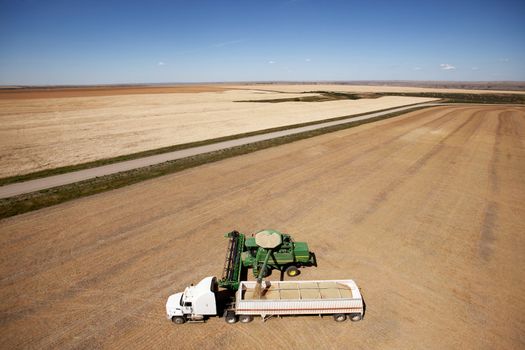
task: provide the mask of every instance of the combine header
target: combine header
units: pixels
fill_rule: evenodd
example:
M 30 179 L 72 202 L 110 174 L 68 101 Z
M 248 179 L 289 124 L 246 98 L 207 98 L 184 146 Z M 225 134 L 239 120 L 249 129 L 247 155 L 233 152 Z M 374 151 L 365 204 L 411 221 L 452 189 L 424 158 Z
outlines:
M 245 236 L 236 231 L 231 231 L 224 236 L 229 238 L 226 254 L 222 277 L 219 283 L 220 287 L 235 291 L 238 289 L 240 281 L 242 265 L 241 260 L 241 256 L 244 248 Z

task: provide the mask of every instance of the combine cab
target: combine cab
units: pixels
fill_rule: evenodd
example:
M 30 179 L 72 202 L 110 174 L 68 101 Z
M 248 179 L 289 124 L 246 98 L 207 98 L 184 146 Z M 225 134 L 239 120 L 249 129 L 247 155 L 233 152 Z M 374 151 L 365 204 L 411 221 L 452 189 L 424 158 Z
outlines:
M 316 262 L 314 253 L 310 252 L 307 243 L 303 242 L 294 242 L 291 236 L 275 230 L 263 230 L 251 237 L 247 237 L 243 234 L 236 231 L 233 231 L 225 235 L 229 240 L 222 280 L 218 281 L 220 286 L 232 290 L 238 289 L 241 276 L 241 272 L 245 269 L 252 268 L 254 277 L 265 277 L 271 274 L 271 270 L 285 271 L 289 277 L 297 276 L 300 272 L 298 268 L 306 266 L 316 266 Z

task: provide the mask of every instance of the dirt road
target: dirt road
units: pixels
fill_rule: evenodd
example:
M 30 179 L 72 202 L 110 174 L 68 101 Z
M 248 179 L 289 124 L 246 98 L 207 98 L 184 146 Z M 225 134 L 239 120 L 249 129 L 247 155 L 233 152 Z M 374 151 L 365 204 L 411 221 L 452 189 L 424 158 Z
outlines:
M 0 348 L 226 348 L 306 348 L 415 349 L 517 349 L 525 347 L 525 233 L 525 148 L 525 107 L 463 106 L 459 107 L 439 107 L 226 160 L 50 208 L 0 221 L 0 300 Z M 308 242 L 318 257 L 319 267 L 305 270 L 299 278 L 354 278 L 361 288 L 368 307 L 364 321 L 337 323 L 330 318 L 304 317 L 273 319 L 263 323 L 227 325 L 222 319 L 211 319 L 205 324 L 173 325 L 164 318 L 164 304 L 168 295 L 205 276 L 220 274 L 226 242 L 221 233 L 234 229 L 250 232 L 267 227 L 276 228 Z

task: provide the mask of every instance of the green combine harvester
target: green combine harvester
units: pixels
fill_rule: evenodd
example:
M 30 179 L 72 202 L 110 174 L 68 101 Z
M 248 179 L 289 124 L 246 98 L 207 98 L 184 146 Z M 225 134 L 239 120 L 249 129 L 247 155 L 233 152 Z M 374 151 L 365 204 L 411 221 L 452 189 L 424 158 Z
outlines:
M 229 239 L 222 279 L 218 282 L 220 287 L 235 291 L 238 289 L 242 272 L 246 269 L 252 268 L 253 274 L 258 280 L 271 274 L 272 270 L 277 270 L 285 273 L 291 277 L 297 276 L 300 272 L 298 268 L 308 266 L 316 266 L 315 254 L 309 251 L 307 243 L 303 242 L 294 242 L 291 236 L 275 230 L 263 230 L 250 237 L 236 231 L 229 232 L 225 236 Z

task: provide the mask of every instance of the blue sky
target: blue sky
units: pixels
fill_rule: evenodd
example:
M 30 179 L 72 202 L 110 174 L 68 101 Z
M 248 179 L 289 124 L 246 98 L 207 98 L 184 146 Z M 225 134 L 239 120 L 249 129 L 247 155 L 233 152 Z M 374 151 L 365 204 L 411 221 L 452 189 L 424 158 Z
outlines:
M 0 0 L 0 84 L 38 85 L 183 82 L 294 80 L 525 80 L 525 1 L 393 1 L 320 1 L 308 0 L 182 1 L 152 0 L 146 1 Z

